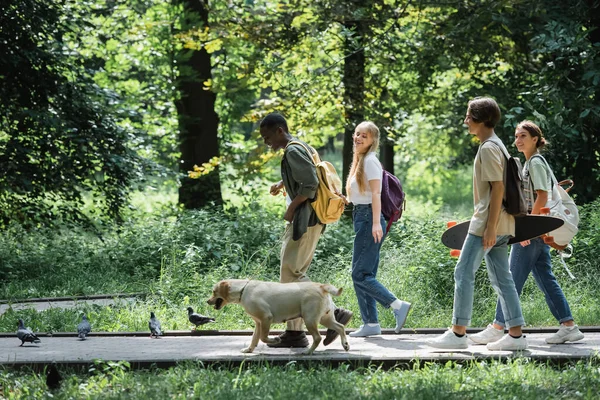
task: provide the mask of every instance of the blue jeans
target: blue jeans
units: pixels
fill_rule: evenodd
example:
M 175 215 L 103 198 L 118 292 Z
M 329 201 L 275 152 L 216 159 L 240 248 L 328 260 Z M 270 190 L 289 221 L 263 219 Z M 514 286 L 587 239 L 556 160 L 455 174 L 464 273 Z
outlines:
M 380 218 L 383 230 L 384 236 L 379 244 L 375 242 L 372 233 L 372 227 L 373 217 L 371 205 L 358 204 L 353 207 L 353 220 L 354 230 L 356 234 L 354 241 L 352 261 L 352 277 L 360 311 L 362 320 L 364 324 L 371 323 L 378 323 L 378 317 L 376 301 L 388 308 L 397 298 L 379 282 L 376 278 L 380 257 L 380 251 L 385 235 L 385 220 L 382 214 Z
M 524 247 L 517 243 L 511 246 L 510 259 L 510 270 L 513 276 L 517 292 L 520 296 L 523 287 L 530 273 L 532 273 L 537 285 L 544 294 L 546 302 L 553 316 L 561 323 L 568 321 L 573 320 L 570 308 L 564 294 L 553 273 L 550 255 L 550 247 L 544 243 L 542 238 L 532 239 L 530 244 Z M 503 326 L 505 325 L 504 316 L 499 302 L 496 309 L 496 314 L 494 323 Z
M 473 300 L 475 277 L 475 273 L 480 266 L 483 258 L 485 257 L 488 275 L 492 285 L 499 297 L 499 301 L 504 314 L 510 317 L 506 322 L 507 327 L 519 326 L 524 325 L 524 321 L 517 291 L 509 268 L 507 243 L 510 236 L 498 236 L 496 243 L 492 248 L 484 250 L 482 237 L 468 234 L 455 269 L 455 284 L 453 318 L 452 325 L 466 326 L 470 325 L 473 307 Z

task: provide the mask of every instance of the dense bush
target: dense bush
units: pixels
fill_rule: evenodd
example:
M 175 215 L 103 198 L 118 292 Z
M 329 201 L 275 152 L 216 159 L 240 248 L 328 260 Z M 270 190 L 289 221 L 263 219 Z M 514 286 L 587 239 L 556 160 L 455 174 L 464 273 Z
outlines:
M 165 266 L 179 265 L 189 272 L 202 274 L 213 269 L 225 266 L 234 273 L 247 273 L 249 264 L 259 262 L 267 268 L 278 272 L 278 251 L 272 249 L 278 247 L 283 225 L 280 221 L 263 211 L 236 215 L 225 214 L 218 209 L 207 208 L 203 210 L 184 212 L 179 215 L 164 214 L 129 220 L 117 229 L 105 232 L 102 239 L 81 231 L 63 231 L 58 233 L 43 229 L 25 231 L 18 225 L 12 226 L 0 236 L 0 280 L 3 284 L 0 298 L 89 294 L 105 292 L 142 290 L 168 270 Z
M 598 274 L 600 271 L 600 198 L 593 202 L 585 205 L 579 208 L 580 212 L 580 230 L 575 239 L 575 251 L 574 256 L 577 261 L 578 268 L 584 268 L 590 272 Z
M 221 279 L 246 278 L 275 281 L 279 280 L 279 255 L 284 225 L 281 215 L 250 205 L 241 212 L 229 213 L 210 208 L 196 211 L 166 211 L 129 220 L 118 229 L 105 231 L 103 239 L 76 231 L 50 232 L 43 229 L 25 232 L 15 225 L 0 235 L 0 298 L 13 299 L 32 297 L 143 291 L 147 297 L 133 305 L 121 304 L 109 308 L 79 307 L 93 316 L 97 327 L 107 330 L 146 330 L 148 310 L 159 310 L 167 329 L 180 329 L 187 325 L 183 310 L 189 305 L 207 313 L 216 313 L 205 305 L 213 285 Z M 450 323 L 453 299 L 455 260 L 439 239 L 447 220 L 437 212 L 407 214 L 394 225 L 383 246 L 378 278 L 398 297 L 414 304 L 407 327 L 443 326 Z M 557 257 L 553 257 L 554 271 L 564 289 L 577 322 L 583 325 L 596 325 L 600 319 L 600 301 L 596 288 L 599 253 L 600 215 L 597 202 L 581 208 L 581 230 L 574 242 L 574 256 L 566 261 L 577 279 L 570 280 Z M 319 242 L 308 276 L 313 280 L 332 283 L 344 289 L 341 297 L 335 299 L 335 303 L 359 312 L 351 277 L 353 231 L 350 217 L 328 227 Z M 27 319 L 35 329 L 71 330 L 78 318 L 76 311 L 12 311 L 0 316 L 0 330 L 13 330 L 16 314 Z M 496 296 L 488 280 L 486 269 L 482 267 L 477 271 L 473 325 L 484 326 L 493 318 Z M 524 287 L 522 302 L 527 324 L 556 325 L 540 292 L 531 278 Z M 240 307 L 230 306 L 219 312 L 219 329 L 251 328 L 252 323 Z M 393 326 L 393 315 L 383 309 L 379 317 L 383 326 Z M 350 326 L 361 324 L 357 317 Z

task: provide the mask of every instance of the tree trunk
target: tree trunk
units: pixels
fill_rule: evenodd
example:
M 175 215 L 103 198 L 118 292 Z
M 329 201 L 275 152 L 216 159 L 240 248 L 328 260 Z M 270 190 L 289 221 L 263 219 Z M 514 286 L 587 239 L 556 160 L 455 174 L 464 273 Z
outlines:
M 393 174 L 394 174 L 394 153 L 393 142 L 387 138 L 387 134 L 384 130 L 380 128 L 380 136 L 381 134 L 380 143 L 380 147 L 381 161 L 384 169 Z
M 363 121 L 364 117 L 365 85 L 365 56 L 363 47 L 365 30 L 363 24 L 359 21 L 353 21 L 344 23 L 346 29 L 355 33 L 351 36 L 346 36 L 344 50 L 344 54 L 350 54 L 345 60 L 343 77 L 345 117 L 346 124 L 344 132 L 343 159 L 343 175 L 344 193 L 345 191 L 345 183 L 347 179 L 352 160 L 353 146 L 353 136 L 356 125 Z
M 193 49 L 190 56 L 184 49 L 180 55 L 183 72 L 178 81 L 181 99 L 176 104 L 179 117 L 181 159 L 179 167 L 181 172 L 186 175 L 188 171 L 192 170 L 194 165 L 200 165 L 219 155 L 218 128 L 219 119 L 215 111 L 215 105 L 216 95 L 210 90 L 205 90 L 204 82 L 212 78 L 210 55 L 204 48 L 198 51 Z M 184 205 L 185 209 L 196 209 L 211 203 L 223 204 L 218 166 L 215 170 L 197 179 L 183 178 L 179 192 L 179 203 Z M 203 2 L 198 0 L 181 0 L 185 8 L 185 12 L 192 14 L 183 16 L 185 20 L 194 20 L 193 14 L 199 16 L 203 26 L 208 26 L 208 10 Z M 184 24 L 183 30 L 191 28 L 191 24 Z

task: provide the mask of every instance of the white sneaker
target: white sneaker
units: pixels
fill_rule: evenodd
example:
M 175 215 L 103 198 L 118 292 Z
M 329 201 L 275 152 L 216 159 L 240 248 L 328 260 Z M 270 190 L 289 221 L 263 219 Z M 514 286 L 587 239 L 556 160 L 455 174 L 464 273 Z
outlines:
M 491 351 L 516 351 L 525 350 L 528 346 L 527 341 L 525 336 L 523 335 L 519 338 L 514 338 L 508 334 L 505 334 L 500 340 L 493 342 L 487 344 L 487 349 Z
M 379 324 L 378 323 L 376 326 L 372 326 L 364 324 L 366 325 L 361 325 L 359 329 L 350 333 L 349 332 L 349 336 L 354 337 L 366 337 L 370 336 L 379 335 L 381 334 L 381 328 Z
M 500 330 L 495 328 L 491 323 L 486 328 L 486 329 L 478 333 L 469 335 L 469 339 L 474 342 L 478 344 L 486 344 L 500 340 L 504 334 L 504 329 Z
M 406 301 L 401 301 L 401 307 L 398 309 L 394 309 L 393 312 L 396 321 L 395 332 L 396 333 L 400 333 L 411 307 L 411 303 L 405 302 Z
M 443 335 L 425 342 L 430 346 L 435 348 L 446 349 L 464 349 L 468 348 L 467 334 L 461 337 L 457 336 L 450 327 Z
M 562 344 L 566 342 L 572 342 L 580 340 L 584 338 L 584 334 L 580 331 L 577 325 L 571 326 L 566 326 L 562 325 L 557 332 L 553 335 L 545 339 L 546 343 L 551 344 Z

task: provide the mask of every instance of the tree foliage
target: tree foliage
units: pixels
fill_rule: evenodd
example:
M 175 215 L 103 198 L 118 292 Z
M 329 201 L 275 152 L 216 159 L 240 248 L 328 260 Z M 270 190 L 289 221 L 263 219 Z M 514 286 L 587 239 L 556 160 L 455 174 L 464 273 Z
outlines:
M 102 213 L 116 218 L 137 178 L 157 176 L 183 179 L 189 169 L 193 179 L 218 172 L 218 182 L 199 179 L 194 182 L 200 192 L 211 189 L 227 194 L 252 194 L 255 180 L 277 165 L 258 140 L 256 124 L 267 112 L 280 111 L 287 117 L 292 133 L 320 148 L 350 153 L 349 133 L 361 119 L 374 120 L 384 135 L 382 158 L 423 195 L 470 164 L 476 147 L 461 125 L 468 99 L 485 94 L 498 99 L 505 117 L 497 133 L 511 143 L 515 124 L 526 117 L 539 123 L 551 143 L 549 158 L 559 178 L 573 177 L 579 203 L 589 202 L 600 194 L 600 144 L 597 139 L 600 121 L 600 29 L 598 0 L 569 0 L 561 5 L 552 0 L 466 0 L 439 3 L 404 0 L 277 0 L 201 1 L 202 12 L 194 14 L 179 1 L 139 0 L 60 0 L 49 5 L 39 0 L 11 1 L 3 10 L 0 37 L 1 96 L 0 155 L 1 218 L 28 221 L 81 219 L 80 206 L 86 193 L 92 193 Z M 197 143 L 212 143 L 201 158 L 185 156 L 186 119 L 179 116 L 191 114 L 198 131 L 212 114 L 213 129 Z M 202 73 L 190 62 L 196 53 L 211 63 Z M 203 100 L 182 106 L 198 94 Z
M 115 118 L 109 111 L 109 104 L 117 99 L 116 93 L 95 84 L 79 53 L 78 35 L 84 27 L 73 22 L 78 16 L 73 2 L 59 1 L 50 3 L 39 0 L 22 0 L 4 3 L 0 24 L 0 67 L 2 83 L 0 87 L 0 210 L 0 225 L 15 220 L 29 224 L 53 221 L 74 221 L 83 222 L 88 219 L 80 212 L 84 193 L 93 193 L 93 201 L 102 214 L 118 219 L 120 210 L 126 204 L 128 188 L 136 176 L 138 158 L 128 147 L 130 132 L 118 125 Z

